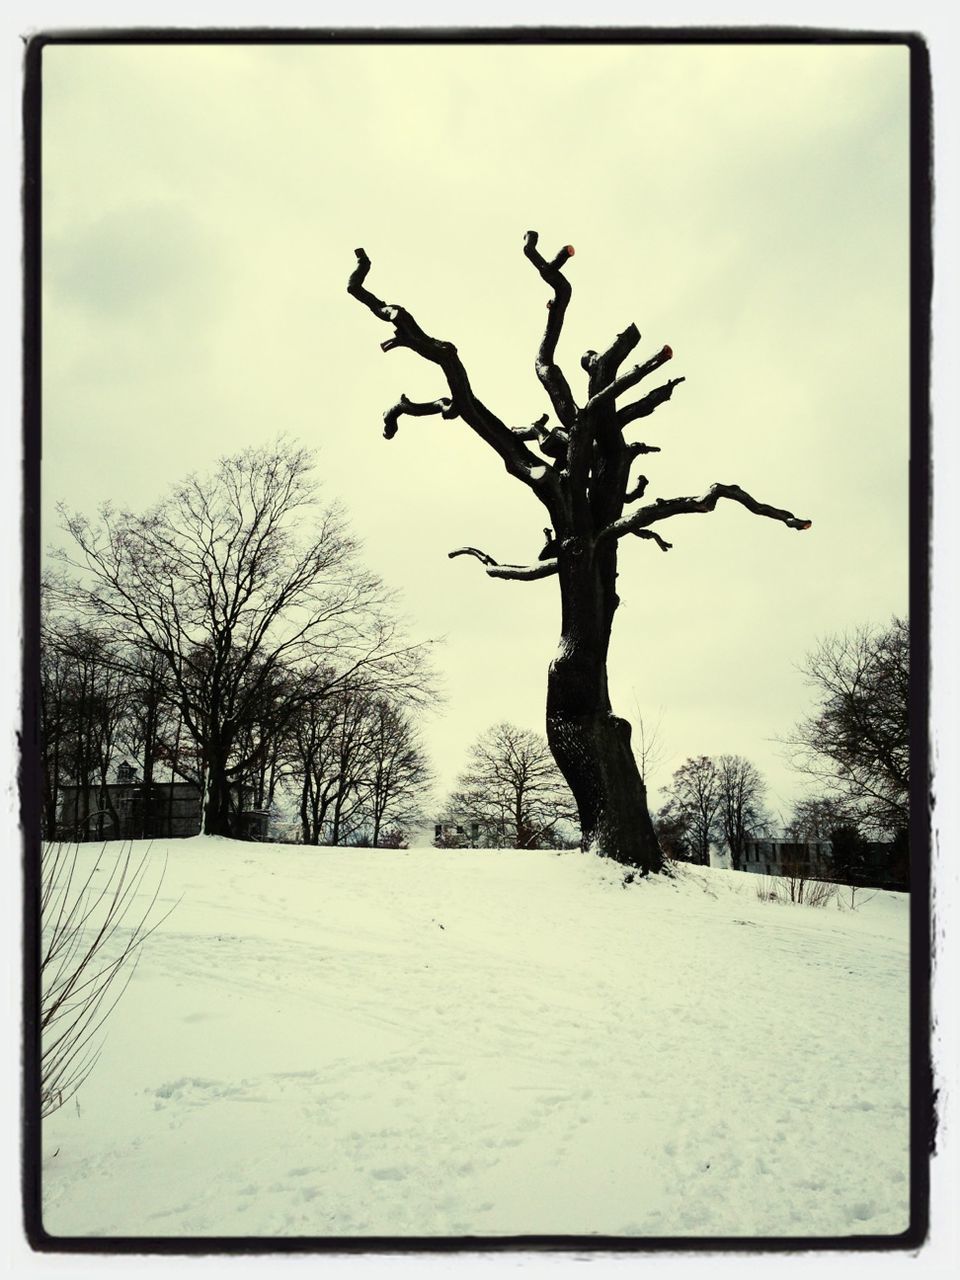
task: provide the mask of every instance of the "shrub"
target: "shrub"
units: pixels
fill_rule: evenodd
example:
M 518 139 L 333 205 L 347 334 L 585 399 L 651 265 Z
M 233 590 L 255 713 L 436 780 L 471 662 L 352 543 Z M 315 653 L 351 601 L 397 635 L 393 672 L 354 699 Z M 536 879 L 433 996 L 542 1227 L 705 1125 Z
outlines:
M 781 903 L 792 903 L 814 907 L 823 907 L 830 901 L 836 890 L 836 885 L 825 881 L 809 879 L 805 873 L 787 867 L 783 876 L 759 876 L 756 889 L 757 897 L 762 901 L 771 901 Z
M 102 1047 L 102 1028 L 133 975 L 143 942 L 170 912 L 148 925 L 157 902 L 163 871 L 146 909 L 130 914 L 145 877 L 149 856 L 149 845 L 135 865 L 130 842 L 113 849 L 104 844 L 85 876 L 78 869 L 80 845 L 58 842 L 41 845 L 41 957 L 40 961 L 41 1115 L 45 1117 L 59 1109 L 76 1093 L 93 1069 Z

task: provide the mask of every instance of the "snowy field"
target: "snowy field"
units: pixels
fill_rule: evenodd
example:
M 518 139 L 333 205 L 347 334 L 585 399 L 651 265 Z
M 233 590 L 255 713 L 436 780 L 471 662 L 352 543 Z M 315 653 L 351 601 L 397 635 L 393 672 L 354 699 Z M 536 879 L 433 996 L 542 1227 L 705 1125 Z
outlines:
M 53 1236 L 494 1236 L 535 1233 L 681 1237 L 897 1234 L 908 1225 L 908 901 L 903 895 L 877 894 L 854 910 L 761 903 L 754 876 L 684 867 L 678 879 L 622 884 L 622 868 L 580 853 L 314 849 L 198 839 L 154 843 L 144 891 L 168 859 L 157 909 L 178 905 L 145 944 L 137 972 L 111 1018 L 102 1057 L 79 1095 L 44 1123 L 43 1225 Z

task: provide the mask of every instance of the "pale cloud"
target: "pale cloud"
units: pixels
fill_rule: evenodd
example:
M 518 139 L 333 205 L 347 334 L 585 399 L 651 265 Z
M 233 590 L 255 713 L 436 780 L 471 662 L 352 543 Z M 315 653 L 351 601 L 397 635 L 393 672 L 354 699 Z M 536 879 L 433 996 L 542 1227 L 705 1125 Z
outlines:
M 651 496 L 699 492 L 715 481 L 734 482 L 815 521 L 802 537 L 736 508 L 671 522 L 672 552 L 627 539 L 611 665 L 615 704 L 625 712 L 665 707 L 663 732 L 675 757 L 728 750 L 751 756 L 787 797 L 796 785 L 768 741 L 804 713 L 806 693 L 793 666 L 824 632 L 907 608 L 908 347 L 907 52 L 892 46 L 322 47 L 58 47 L 44 53 L 44 169 L 46 251 L 44 513 L 60 498 L 88 510 L 106 496 L 144 505 L 187 470 L 206 467 L 221 453 L 287 431 L 318 447 L 327 491 L 345 498 L 373 565 L 399 588 L 420 633 L 441 636 L 449 705 L 429 736 L 446 782 L 476 733 L 500 718 L 539 727 L 559 614 L 555 583 L 498 583 L 447 551 L 466 542 L 509 561 L 536 557 L 544 521 L 537 503 L 460 423 L 407 420 L 389 445 L 380 438 L 380 414 L 400 395 L 441 395 L 437 372 L 403 351 L 381 355 L 382 326 L 344 292 L 356 245 L 371 253 L 374 289 L 411 309 L 427 330 L 456 342 L 479 394 L 511 422 L 531 422 L 546 406 L 531 366 L 545 317 L 545 288 L 521 254 L 523 232 L 536 227 L 546 247 L 574 242 L 573 296 L 559 356 L 580 391 L 579 356 L 636 320 L 648 352 L 669 341 L 686 382 L 643 428 L 664 451 L 645 460 Z

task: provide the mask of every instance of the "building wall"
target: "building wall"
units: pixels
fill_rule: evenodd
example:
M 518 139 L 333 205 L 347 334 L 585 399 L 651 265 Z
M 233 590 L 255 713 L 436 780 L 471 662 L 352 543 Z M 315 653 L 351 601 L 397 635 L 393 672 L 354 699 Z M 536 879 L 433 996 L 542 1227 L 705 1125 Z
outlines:
M 100 829 L 105 839 L 127 839 L 161 837 L 188 837 L 198 834 L 200 823 L 200 791 L 192 782 L 155 783 L 150 802 L 147 806 L 141 785 L 134 783 L 109 784 L 105 789 L 93 786 L 86 792 L 87 812 L 92 815 L 106 806 L 103 790 L 107 792 L 117 817 L 116 824 L 108 812 L 90 818 L 82 827 L 89 837 L 99 837 Z M 66 785 L 63 789 L 58 814 L 57 837 L 61 839 L 76 839 L 78 832 L 77 815 L 83 812 L 83 799 L 79 787 Z
M 742 870 L 748 873 L 779 876 L 792 872 L 808 875 L 813 878 L 827 874 L 829 869 L 832 846 L 830 840 L 814 841 L 762 840 L 750 839 L 745 842 Z

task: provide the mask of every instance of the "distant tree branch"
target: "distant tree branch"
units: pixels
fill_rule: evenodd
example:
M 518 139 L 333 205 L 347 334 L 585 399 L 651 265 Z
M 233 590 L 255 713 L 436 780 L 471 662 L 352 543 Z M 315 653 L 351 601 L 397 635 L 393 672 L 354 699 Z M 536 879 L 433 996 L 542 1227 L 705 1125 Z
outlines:
M 597 538 L 619 537 L 640 531 L 655 523 L 677 515 L 712 512 L 721 498 L 726 498 L 742 505 L 755 514 L 777 520 L 796 530 L 805 530 L 811 527 L 812 522 L 795 516 L 788 511 L 759 502 L 739 486 L 716 484 L 702 497 L 681 497 L 670 499 L 659 499 L 654 503 L 640 508 L 631 514 L 614 522 L 601 531 Z
M 529 566 L 501 564 L 486 553 L 474 547 L 463 547 L 448 553 L 448 559 L 463 555 L 470 555 L 480 560 L 489 576 L 502 579 L 526 581 L 549 577 L 558 572 L 558 561 L 554 558 Z

